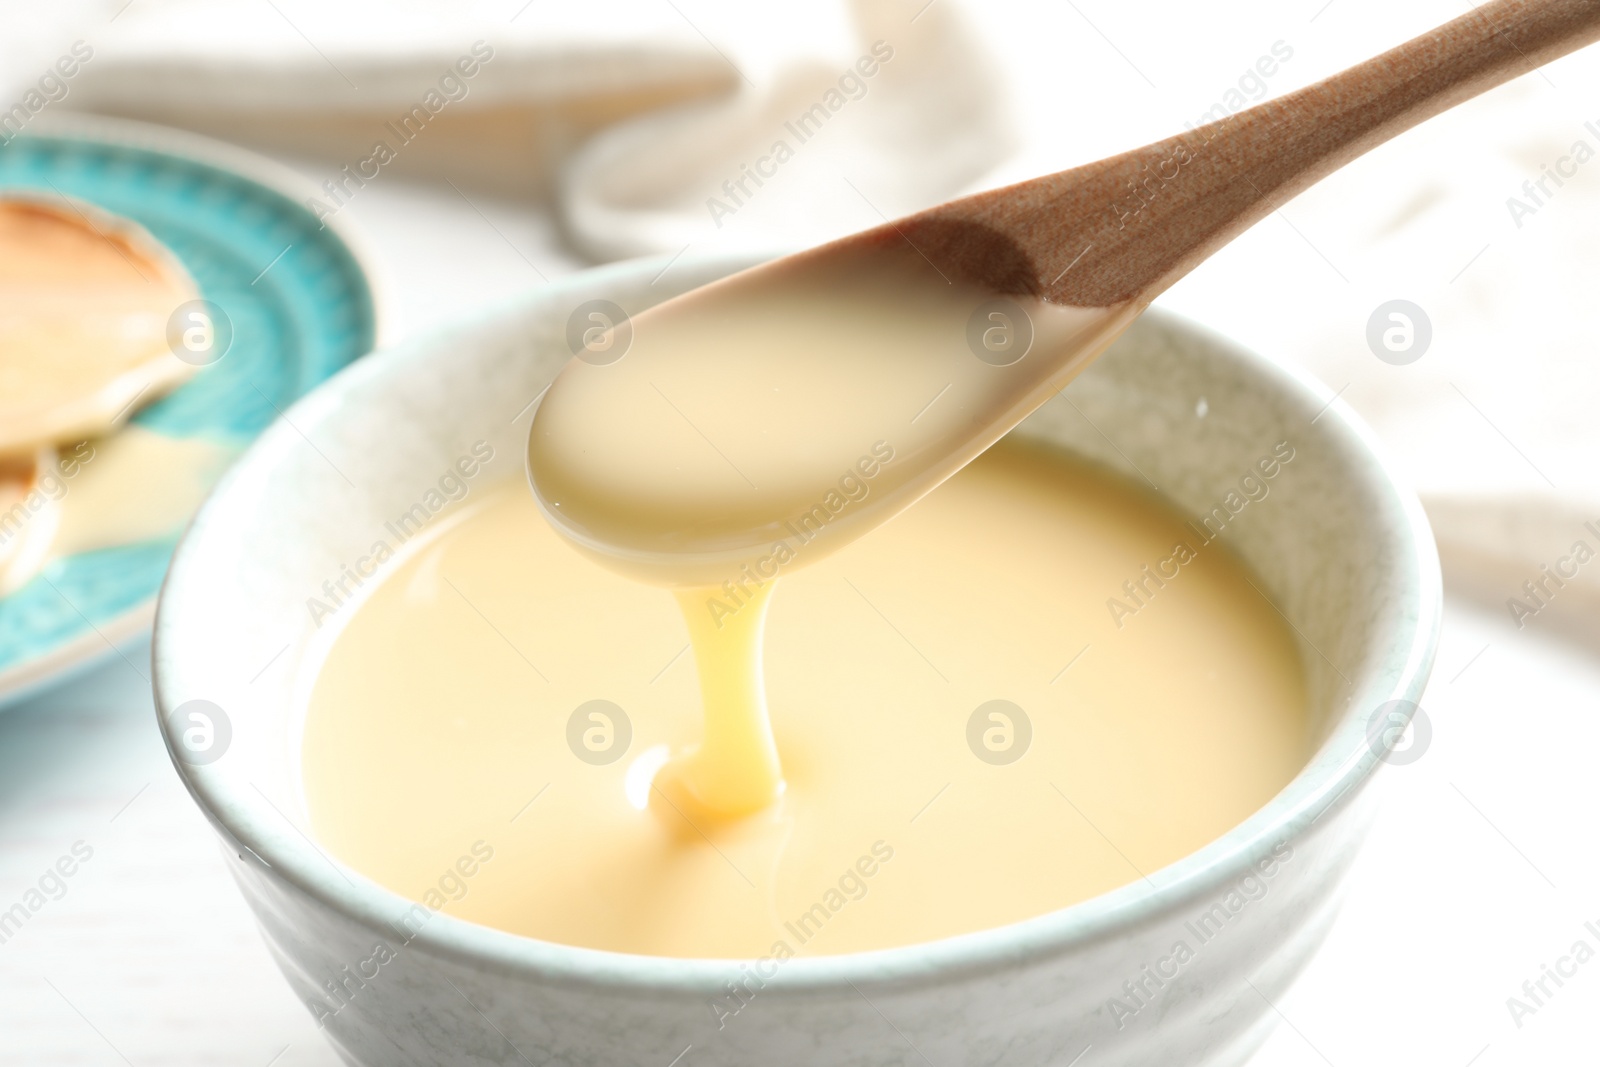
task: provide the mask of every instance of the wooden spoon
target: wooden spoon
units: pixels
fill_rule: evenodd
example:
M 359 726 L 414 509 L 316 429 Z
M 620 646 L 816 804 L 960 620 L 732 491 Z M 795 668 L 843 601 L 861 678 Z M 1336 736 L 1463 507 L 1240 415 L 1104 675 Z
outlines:
M 947 270 L 1006 292 L 1026 293 L 1076 306 L 1109 306 L 1126 300 L 1149 301 L 1257 221 L 1320 179 L 1392 137 L 1474 96 L 1600 39 L 1600 3 L 1595 0 L 1496 0 L 1403 45 L 1314 85 L 1181 135 L 1081 167 L 954 201 L 889 225 Z
M 1096 163 L 966 198 L 732 276 L 623 320 L 587 305 L 574 310 L 574 359 L 558 376 L 535 413 L 529 444 L 529 477 L 543 511 L 564 535 L 609 566 L 664 585 L 720 587 L 736 607 L 782 569 L 818 558 L 913 503 L 1017 424 L 1107 346 L 1153 298 L 1230 240 L 1315 181 L 1412 125 L 1600 37 L 1600 0 L 1498 0 L 1328 80 L 1193 131 Z

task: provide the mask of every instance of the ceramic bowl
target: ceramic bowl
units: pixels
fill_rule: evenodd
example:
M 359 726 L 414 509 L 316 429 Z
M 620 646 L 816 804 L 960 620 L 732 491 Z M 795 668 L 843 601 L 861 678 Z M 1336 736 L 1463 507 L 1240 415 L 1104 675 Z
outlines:
M 289 982 L 342 1056 L 352 1064 L 727 1065 L 1052 1064 L 1135 1065 L 1241 1064 L 1278 1018 L 1272 1006 L 1324 939 L 1374 806 L 1372 783 L 1429 674 L 1440 622 L 1441 590 L 1435 547 L 1421 509 L 1379 457 L 1371 434 L 1323 387 L 1175 317 L 1152 311 L 1068 389 L 1018 428 L 1134 477 L 1148 477 L 1197 520 L 1224 507 L 1260 456 L 1289 441 L 1296 458 L 1273 483 L 1271 503 L 1229 520 L 1223 535 L 1300 638 L 1318 745 L 1302 772 L 1256 814 L 1210 845 L 1139 882 L 1062 910 L 992 930 L 892 950 L 790 961 L 735 1024 L 719 1029 L 709 1004 L 742 976 L 743 961 L 651 958 L 544 943 L 425 911 L 329 858 L 313 841 L 298 775 L 300 716 L 320 645 L 309 605 L 479 439 L 492 443 L 496 457 L 476 479 L 520 479 L 531 405 L 567 358 L 568 319 L 585 300 L 607 299 L 632 312 L 749 264 L 747 260 L 685 257 L 663 273 L 662 261 L 620 264 L 572 277 L 461 325 L 358 362 L 294 406 L 232 470 L 181 542 L 161 598 L 153 645 L 157 706 L 177 768 L 225 844 L 228 862 Z

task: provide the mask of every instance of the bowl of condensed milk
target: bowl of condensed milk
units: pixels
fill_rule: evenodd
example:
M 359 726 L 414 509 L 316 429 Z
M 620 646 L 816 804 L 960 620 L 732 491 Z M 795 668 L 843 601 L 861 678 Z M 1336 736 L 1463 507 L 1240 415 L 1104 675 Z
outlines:
M 533 501 L 525 471 L 530 418 L 565 362 L 626 360 L 630 315 L 751 264 L 746 258 L 617 264 L 561 281 L 484 316 L 361 361 L 306 397 L 233 468 L 178 547 L 155 622 L 155 688 L 166 741 L 294 991 L 347 1062 L 544 1064 L 1241 1064 L 1278 1018 L 1271 1007 L 1322 942 L 1375 804 L 1374 772 L 1395 756 L 1432 664 L 1442 608 L 1437 556 L 1422 510 L 1380 457 L 1370 432 L 1322 386 L 1169 314 L 1150 311 L 1097 363 L 978 459 L 892 521 L 824 558 L 812 542 L 885 483 L 906 448 L 892 421 L 782 526 L 770 550 L 684 607 L 667 591 L 607 570 L 556 534 Z M 779 787 L 770 806 L 719 821 L 659 782 L 662 769 L 710 734 L 716 660 L 697 631 L 754 630 Z M 740 451 L 718 434 L 737 392 L 662 397 L 738 471 Z M 827 398 L 809 397 L 821 435 L 836 413 Z M 940 398 L 905 398 L 907 426 Z

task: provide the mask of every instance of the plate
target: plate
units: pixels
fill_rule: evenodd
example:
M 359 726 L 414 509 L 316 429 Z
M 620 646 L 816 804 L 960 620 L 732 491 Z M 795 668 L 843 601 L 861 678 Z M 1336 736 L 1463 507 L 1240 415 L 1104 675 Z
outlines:
M 354 241 L 342 225 L 320 222 L 301 202 L 312 190 L 288 169 L 226 145 L 172 130 L 122 120 L 42 117 L 0 149 L 0 195 L 20 191 L 75 198 L 137 221 L 175 254 L 198 283 L 203 297 L 221 307 L 232 323 L 233 340 L 225 355 L 175 391 L 137 412 L 129 422 L 175 438 L 201 438 L 240 450 L 302 394 L 374 347 L 376 318 L 373 290 Z M 34 580 L 0 602 L 0 708 L 110 655 L 143 635 L 153 616 L 155 600 L 177 537 L 135 541 L 53 560 Z

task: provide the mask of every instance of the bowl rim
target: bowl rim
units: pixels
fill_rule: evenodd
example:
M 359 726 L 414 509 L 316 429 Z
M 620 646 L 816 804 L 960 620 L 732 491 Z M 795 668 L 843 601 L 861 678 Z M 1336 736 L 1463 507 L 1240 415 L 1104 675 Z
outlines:
M 1192 904 L 1250 872 L 1252 865 L 1298 837 L 1369 781 L 1381 760 L 1367 733 L 1366 711 L 1387 699 L 1420 700 L 1437 649 L 1443 609 L 1442 579 L 1431 529 L 1417 496 L 1398 479 L 1376 436 L 1337 394 L 1318 414 L 1342 430 L 1348 473 L 1392 504 L 1400 538 L 1391 573 L 1416 609 L 1414 621 L 1396 635 L 1395 646 L 1352 679 L 1351 699 L 1334 715 L 1326 736 L 1298 773 L 1262 807 L 1218 838 L 1149 875 L 1090 899 L 1003 926 L 900 947 L 836 955 L 787 959 L 770 995 L 941 983 L 1079 950 L 1123 934 Z M 394 919 L 417 905 L 325 855 L 271 805 L 228 777 L 225 760 L 198 767 L 178 759 L 168 721 L 182 677 L 183 610 L 173 606 L 191 590 L 190 563 L 213 515 L 230 506 L 236 484 L 260 476 L 312 426 L 330 416 L 344 399 L 373 380 L 396 374 L 448 344 L 456 346 L 572 291 L 652 278 L 677 259 L 663 254 L 585 270 L 357 361 L 311 391 L 278 419 L 231 468 L 185 530 L 161 589 L 151 644 L 156 715 L 175 767 L 198 806 L 242 861 L 247 851 L 275 876 L 345 919 L 384 937 L 396 937 Z M 440 911 L 403 942 L 408 950 L 532 981 L 627 993 L 715 997 L 753 961 L 747 958 L 670 958 L 564 945 L 482 926 Z M 1285 401 L 1320 404 L 1329 391 L 1307 372 L 1278 364 L 1183 316 L 1153 308 L 1147 316 L 1203 340 L 1213 357 L 1239 364 Z M 693 257 L 702 271 L 736 270 L 768 259 L 745 252 Z

